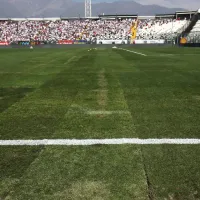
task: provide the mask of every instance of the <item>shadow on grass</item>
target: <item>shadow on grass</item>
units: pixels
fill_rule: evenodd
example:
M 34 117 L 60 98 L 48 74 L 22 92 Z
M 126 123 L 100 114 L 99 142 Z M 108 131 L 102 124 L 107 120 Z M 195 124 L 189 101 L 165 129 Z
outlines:
M 20 99 L 24 97 L 27 93 L 31 92 L 36 88 L 15 88 L 11 87 L 13 88 L 0 88 L 0 113 L 7 109 L 8 108 L 15 103 L 19 101 L 20 101 Z

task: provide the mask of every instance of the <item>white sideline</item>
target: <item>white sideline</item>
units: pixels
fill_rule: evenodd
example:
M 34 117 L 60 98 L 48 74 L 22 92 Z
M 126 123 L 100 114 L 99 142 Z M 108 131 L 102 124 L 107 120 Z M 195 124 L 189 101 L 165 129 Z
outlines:
M 118 49 L 122 50 L 133 53 L 144 56 L 148 56 L 147 55 L 142 53 L 129 50 L 128 49 L 118 48 Z
M 53 139 L 33 140 L 0 140 L 0 146 L 26 146 L 53 145 L 73 146 L 81 146 L 96 145 L 100 144 L 105 145 L 111 145 L 130 144 L 146 145 L 151 144 L 151 145 L 158 144 L 200 144 L 200 139 L 147 139 L 129 138 L 121 138 L 117 139 Z

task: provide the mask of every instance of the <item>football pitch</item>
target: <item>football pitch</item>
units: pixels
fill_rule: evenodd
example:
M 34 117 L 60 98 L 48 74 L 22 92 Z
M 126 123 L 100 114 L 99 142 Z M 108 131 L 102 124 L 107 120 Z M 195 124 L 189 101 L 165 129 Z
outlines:
M 143 200 L 193 200 L 200 199 L 200 77 L 200 49 L 196 48 L 161 47 L 149 48 L 100 48 L 95 49 L 83 48 L 49 49 L 0 49 L 0 200 Z

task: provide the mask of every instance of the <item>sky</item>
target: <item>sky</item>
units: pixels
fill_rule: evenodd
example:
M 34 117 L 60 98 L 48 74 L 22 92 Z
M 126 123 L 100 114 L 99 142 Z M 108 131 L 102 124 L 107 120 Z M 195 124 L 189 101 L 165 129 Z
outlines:
M 200 0 L 134 0 L 135 2 L 146 5 L 153 4 L 164 6 L 172 8 L 184 8 L 190 10 L 198 10 L 200 7 Z M 101 2 L 105 2 L 114 1 L 116 0 L 91 0 L 94 2 L 96 1 Z M 122 1 L 124 0 L 120 0 Z
M 200 0 L 134 0 L 137 2 L 143 4 L 155 4 L 164 6 L 169 7 L 179 7 L 189 9 L 193 9 L 198 10 L 196 9 L 200 8 Z

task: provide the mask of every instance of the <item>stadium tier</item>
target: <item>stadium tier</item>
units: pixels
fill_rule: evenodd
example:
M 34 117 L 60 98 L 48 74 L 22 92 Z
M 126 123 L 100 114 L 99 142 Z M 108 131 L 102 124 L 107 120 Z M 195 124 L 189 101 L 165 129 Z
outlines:
M 73 41 L 76 40 L 83 40 L 88 42 L 95 41 L 102 43 L 107 40 L 114 41 L 129 41 L 131 38 L 135 40 L 156 40 L 171 41 L 176 39 L 190 24 L 194 15 L 199 13 L 198 12 L 180 13 L 173 15 L 156 16 L 152 17 L 128 16 L 112 16 L 107 17 L 105 16 L 96 18 L 84 19 L 74 19 L 50 18 L 42 19 L 44 18 L 24 19 L 2 19 L 0 22 L 0 42 L 5 42 L 9 43 L 23 41 L 40 41 L 55 42 L 65 40 Z M 199 35 L 200 27 L 200 21 L 198 21 L 189 34 L 190 36 Z M 134 31 L 131 31 L 132 24 L 137 22 L 137 27 L 135 27 Z
M 187 42 L 192 43 L 199 43 L 200 41 L 200 20 L 198 20 L 195 25 L 194 25 L 192 29 L 187 36 Z
M 189 20 L 183 19 L 184 20 L 176 19 L 160 19 L 156 20 L 149 20 L 141 24 L 141 25 L 138 29 L 138 31 L 137 38 L 142 39 L 168 39 L 172 37 L 173 36 L 175 36 L 182 31 L 182 29 L 187 23 L 188 25 Z

